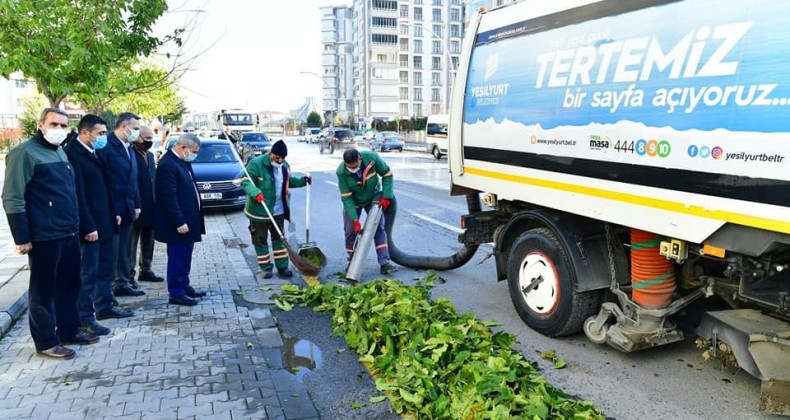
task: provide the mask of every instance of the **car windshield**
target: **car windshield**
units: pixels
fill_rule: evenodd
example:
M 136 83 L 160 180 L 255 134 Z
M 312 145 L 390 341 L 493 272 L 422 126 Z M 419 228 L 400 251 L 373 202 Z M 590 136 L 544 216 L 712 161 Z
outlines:
M 224 123 L 227 125 L 251 125 L 253 119 L 251 114 L 240 114 L 226 113 L 223 117 Z
M 236 162 L 236 160 L 230 145 L 222 143 L 218 143 L 216 144 L 204 144 L 200 149 L 197 157 L 192 163 L 227 163 Z
M 241 141 L 244 142 L 270 142 L 266 134 L 262 133 L 246 133 L 242 135 L 242 137 Z
M 310 134 L 313 135 L 317 135 L 321 133 L 321 129 L 315 128 L 317 129 L 310 129 Z

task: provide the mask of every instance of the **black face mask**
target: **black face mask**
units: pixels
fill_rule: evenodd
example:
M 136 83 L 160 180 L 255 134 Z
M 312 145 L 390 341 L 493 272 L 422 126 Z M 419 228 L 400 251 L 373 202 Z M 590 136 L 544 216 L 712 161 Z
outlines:
M 147 151 L 153 146 L 153 141 L 143 141 L 143 148 L 146 152 Z

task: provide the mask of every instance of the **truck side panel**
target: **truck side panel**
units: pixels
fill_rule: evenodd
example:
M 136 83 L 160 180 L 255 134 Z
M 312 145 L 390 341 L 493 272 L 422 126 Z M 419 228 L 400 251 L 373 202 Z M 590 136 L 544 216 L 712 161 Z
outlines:
M 790 49 L 786 16 L 790 6 L 782 2 L 759 0 L 746 3 L 733 0 L 689 0 L 676 2 L 614 1 L 588 4 L 556 14 L 526 19 L 527 3 L 482 14 L 478 34 L 464 46 L 471 48 L 464 87 L 462 134 L 451 131 L 451 155 L 456 147 L 463 156 L 462 163 L 451 164 L 454 185 L 496 193 L 505 199 L 520 200 L 700 243 L 727 222 L 790 234 L 790 150 L 790 73 L 786 71 Z

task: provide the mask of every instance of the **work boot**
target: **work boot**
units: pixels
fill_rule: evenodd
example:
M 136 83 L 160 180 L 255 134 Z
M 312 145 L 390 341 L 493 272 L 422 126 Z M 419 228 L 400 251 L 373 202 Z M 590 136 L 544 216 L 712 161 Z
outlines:
M 265 279 L 271 279 L 272 277 L 272 269 L 265 269 L 264 271 L 263 269 L 262 278 Z
M 381 271 L 380 269 L 381 274 L 388 275 L 393 273 L 397 271 L 397 268 L 393 265 L 391 263 L 387 262 L 387 263 L 381 265 Z
M 287 266 L 286 268 L 280 269 L 278 269 L 278 276 L 281 278 L 290 278 L 293 276 L 293 272 Z

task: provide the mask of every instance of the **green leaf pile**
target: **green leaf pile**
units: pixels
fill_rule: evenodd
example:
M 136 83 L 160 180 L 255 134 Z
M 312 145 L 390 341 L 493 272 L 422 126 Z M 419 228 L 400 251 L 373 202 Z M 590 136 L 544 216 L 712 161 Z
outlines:
M 486 323 L 479 320 L 472 313 L 460 314 L 447 298 L 431 299 L 430 290 L 436 277 L 432 275 L 411 288 L 398 280 L 388 279 L 377 280 L 354 287 L 344 287 L 329 283 L 306 288 L 286 284 L 275 298 L 281 308 L 290 305 L 315 306 L 314 310 L 327 312 L 333 317 L 334 335 L 343 336 L 351 349 L 361 356 L 359 360 L 367 365 L 376 380 L 376 387 L 388 396 L 396 412 L 422 418 L 496 419 L 507 418 L 541 419 L 546 418 L 569 419 L 603 419 L 601 412 L 590 402 L 574 399 L 547 382 L 537 368 L 511 347 L 516 343 L 513 335 L 502 332 L 492 332 Z

